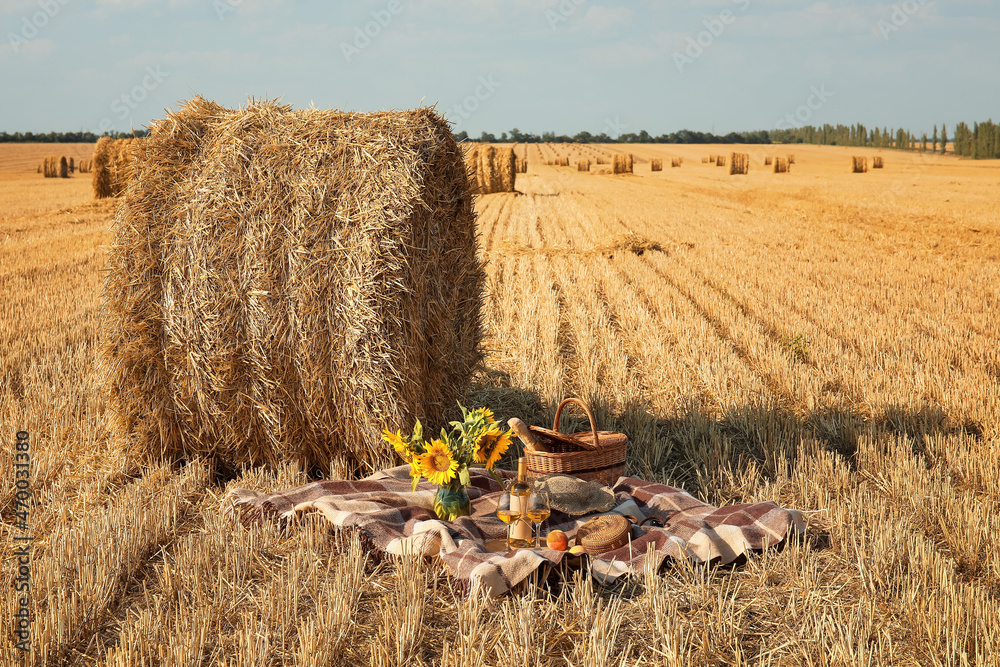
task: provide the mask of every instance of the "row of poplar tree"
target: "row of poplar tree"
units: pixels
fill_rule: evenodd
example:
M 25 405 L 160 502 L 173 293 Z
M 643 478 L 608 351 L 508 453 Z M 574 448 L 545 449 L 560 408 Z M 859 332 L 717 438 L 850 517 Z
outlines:
M 776 142 L 827 145 L 861 146 L 877 148 L 891 148 L 945 153 L 948 141 L 947 128 L 943 123 L 939 134 L 936 124 L 930 139 L 925 133 L 919 137 L 903 129 L 876 128 L 870 129 L 861 124 L 849 126 L 826 124 L 820 127 L 806 126 L 792 129 L 771 131 L 770 138 Z M 955 127 L 953 151 L 956 155 L 970 157 L 974 159 L 1000 159 L 1000 125 L 991 120 L 974 124 L 972 129 L 964 121 Z

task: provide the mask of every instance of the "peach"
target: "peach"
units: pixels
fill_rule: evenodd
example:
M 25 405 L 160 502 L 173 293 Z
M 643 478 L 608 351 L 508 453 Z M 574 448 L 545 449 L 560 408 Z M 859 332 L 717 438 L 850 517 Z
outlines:
M 554 550 L 565 551 L 568 546 L 568 539 L 566 533 L 558 529 L 550 531 L 546 538 L 546 543 L 549 549 Z

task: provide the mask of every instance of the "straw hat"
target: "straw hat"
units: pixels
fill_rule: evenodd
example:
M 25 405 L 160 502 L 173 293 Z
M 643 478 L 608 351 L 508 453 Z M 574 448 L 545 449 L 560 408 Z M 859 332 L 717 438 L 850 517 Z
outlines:
M 615 496 L 610 488 L 596 481 L 585 481 L 569 475 L 561 474 L 552 474 L 534 479 L 535 490 L 543 490 L 548 492 L 551 508 L 572 516 L 577 516 L 597 512 L 606 512 L 613 508 L 617 502 Z

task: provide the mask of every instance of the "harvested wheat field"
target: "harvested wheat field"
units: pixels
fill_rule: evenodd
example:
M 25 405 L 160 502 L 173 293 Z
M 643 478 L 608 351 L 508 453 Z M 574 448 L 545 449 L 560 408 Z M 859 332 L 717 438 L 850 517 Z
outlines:
M 223 477 L 195 458 L 179 468 L 143 465 L 113 428 L 107 385 L 99 367 L 101 288 L 116 200 L 93 200 L 90 178 L 44 179 L 34 170 L 49 153 L 89 159 L 89 152 L 44 146 L 37 155 L 0 145 L 0 316 L 0 430 L 9 445 L 0 449 L 3 568 L 0 572 L 1 664 L 52 665 L 886 665 L 995 664 L 1000 651 L 1000 299 L 1000 222 L 995 215 L 1000 163 L 900 152 L 861 179 L 846 169 L 852 148 L 796 146 L 796 169 L 781 176 L 756 168 L 738 180 L 700 159 L 708 152 L 744 151 L 756 165 L 776 147 L 628 145 L 637 163 L 683 157 L 691 167 L 664 174 L 639 169 L 632 178 L 601 177 L 545 164 L 547 160 L 620 156 L 616 146 L 528 146 L 532 170 L 517 174 L 516 192 L 478 196 L 479 257 L 486 261 L 485 360 L 462 402 L 546 426 L 563 396 L 582 396 L 592 404 L 601 427 L 630 435 L 627 474 L 680 486 L 713 505 L 768 500 L 807 512 L 806 537 L 724 569 L 682 562 L 611 587 L 598 587 L 584 571 L 566 585 L 544 581 L 495 600 L 463 594 L 438 560 L 377 558 L 358 537 L 335 534 L 313 516 L 286 530 L 270 523 L 245 527 L 223 517 L 220 500 L 232 486 L 268 491 L 306 483 L 308 472 L 293 464 Z M 27 656 L 15 649 L 8 619 L 14 618 L 15 548 L 14 438 L 18 430 L 30 432 L 31 642 Z

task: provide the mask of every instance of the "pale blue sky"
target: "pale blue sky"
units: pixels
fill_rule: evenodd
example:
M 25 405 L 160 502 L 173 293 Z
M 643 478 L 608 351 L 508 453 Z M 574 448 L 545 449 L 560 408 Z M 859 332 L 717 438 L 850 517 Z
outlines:
M 719 132 L 772 128 L 791 113 L 794 124 L 851 123 L 900 127 L 929 134 L 934 123 L 1000 119 L 1000 8 L 997 0 L 956 0 L 881 2 L 766 0 L 686 0 L 674 2 L 599 0 L 357 0 L 348 3 L 313 0 L 0 0 L 0 79 L 3 91 L 0 131 L 56 131 L 140 128 L 197 93 L 231 107 L 244 103 L 248 96 L 278 98 L 294 106 L 372 110 L 436 104 L 463 130 L 477 136 L 482 130 L 571 133 L 647 130 L 655 135 L 684 128 Z

